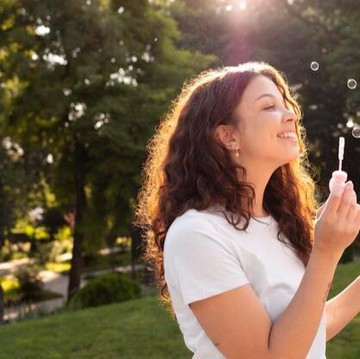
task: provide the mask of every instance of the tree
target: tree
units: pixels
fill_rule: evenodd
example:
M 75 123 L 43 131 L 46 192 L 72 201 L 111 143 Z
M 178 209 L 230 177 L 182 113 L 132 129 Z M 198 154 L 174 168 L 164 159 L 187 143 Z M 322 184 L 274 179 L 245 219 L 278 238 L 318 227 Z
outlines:
M 144 147 L 158 119 L 182 82 L 184 78 L 207 66 L 215 57 L 177 49 L 173 42 L 179 35 L 174 22 L 167 16 L 163 8 L 151 4 L 145 0 L 134 2 L 129 0 L 43 1 L 18 0 L 10 3 L 3 1 L 1 11 L 1 27 L 3 31 L 0 42 L 7 54 L 1 72 L 9 99 L 3 120 L 11 137 L 20 141 L 25 153 L 33 153 L 36 149 L 42 161 L 41 170 L 57 197 L 58 203 L 66 211 L 75 211 L 74 242 L 69 285 L 69 298 L 77 291 L 80 285 L 84 250 L 96 246 L 106 234 L 118 235 L 120 231 L 128 231 L 131 212 L 139 183 L 141 164 L 145 156 Z M 16 81 L 16 91 L 9 93 L 8 85 Z

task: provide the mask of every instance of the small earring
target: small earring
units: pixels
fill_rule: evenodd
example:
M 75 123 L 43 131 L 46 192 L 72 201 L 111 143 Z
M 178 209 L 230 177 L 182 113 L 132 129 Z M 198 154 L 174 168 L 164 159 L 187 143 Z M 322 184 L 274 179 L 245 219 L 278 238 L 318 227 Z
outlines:
M 239 149 L 236 149 L 235 152 L 236 157 L 239 157 L 239 151 L 240 153 Z

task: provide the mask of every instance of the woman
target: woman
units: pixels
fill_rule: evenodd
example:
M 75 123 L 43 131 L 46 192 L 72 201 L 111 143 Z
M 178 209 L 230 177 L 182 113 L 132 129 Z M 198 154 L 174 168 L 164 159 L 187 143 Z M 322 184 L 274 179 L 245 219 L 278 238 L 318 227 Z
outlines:
M 138 217 L 140 223 L 147 226 L 147 258 L 154 263 L 162 288 L 162 295 L 165 300 L 170 299 L 187 347 L 194 353 L 194 358 L 321 359 L 325 358 L 325 342 L 338 333 L 360 310 L 360 277 L 335 298 L 326 302 L 337 264 L 345 248 L 352 243 L 360 228 L 360 213 L 352 183 L 337 184 L 323 206 L 316 212 L 317 205 L 314 196 L 314 184 L 306 171 L 304 133 L 300 122 L 301 112 L 284 79 L 276 69 L 264 63 L 247 63 L 240 66 L 205 72 L 184 87 L 171 112 L 163 121 L 150 145 L 150 155 L 145 168 L 146 180 L 139 200 Z

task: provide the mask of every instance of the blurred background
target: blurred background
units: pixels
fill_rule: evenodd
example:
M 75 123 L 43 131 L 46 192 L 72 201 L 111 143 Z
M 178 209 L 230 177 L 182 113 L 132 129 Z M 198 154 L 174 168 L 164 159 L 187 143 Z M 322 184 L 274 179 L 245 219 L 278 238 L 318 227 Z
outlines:
M 331 173 L 338 168 L 337 152 L 339 135 L 346 139 L 343 168 L 354 183 L 356 191 L 360 190 L 360 141 L 350 134 L 360 123 L 360 2 L 352 0 L 23 0 L 0 0 L 0 323 L 10 323 L 45 316 L 54 311 L 59 312 L 51 328 L 57 327 L 57 334 L 46 337 L 52 331 L 34 319 L 32 327 L 7 325 L 0 329 L 0 341 L 23 337 L 18 333 L 34 333 L 31 341 L 39 346 L 20 340 L 0 358 L 25 358 L 77 357 L 108 358 L 178 358 L 190 357 L 183 344 L 175 322 L 157 303 L 150 275 L 141 263 L 140 232 L 131 225 L 148 141 L 185 80 L 205 69 L 257 60 L 266 61 L 285 73 L 303 110 L 313 176 L 318 185 L 317 194 L 319 201 L 326 200 Z M 346 332 L 329 346 L 329 358 L 360 358 L 360 323 L 356 319 Z M 360 273 L 359 246 L 356 241 L 344 254 L 332 296 Z M 86 312 L 100 327 L 93 325 L 89 336 L 79 330 L 79 325 L 87 326 L 86 317 L 74 316 L 66 311 L 127 301 L 119 307 L 101 307 L 105 312 Z M 117 323 L 108 334 L 98 339 L 111 319 Z M 52 345 L 53 354 L 43 348 Z M 101 343 L 94 347 L 95 337 Z M 66 328 L 59 337 L 59 328 Z

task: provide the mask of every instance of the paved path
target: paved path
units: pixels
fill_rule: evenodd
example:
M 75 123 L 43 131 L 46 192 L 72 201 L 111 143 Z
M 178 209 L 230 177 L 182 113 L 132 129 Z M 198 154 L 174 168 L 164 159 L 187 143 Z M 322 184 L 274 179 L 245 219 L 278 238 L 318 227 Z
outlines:
M 33 304 L 27 307 L 23 306 L 11 308 L 6 308 L 4 318 L 6 321 L 15 319 L 19 316 L 24 316 L 26 312 L 44 312 L 49 313 L 64 306 L 67 297 L 68 283 L 68 277 L 69 276 L 46 270 L 40 272 L 40 276 L 44 284 L 44 289 L 60 294 L 63 297 Z M 16 268 L 29 264 L 29 260 L 19 260 L 6 263 L 0 264 L 0 275 L 8 275 Z M 82 287 L 86 282 L 85 277 L 90 275 L 92 276 L 96 276 L 111 272 L 115 272 L 128 273 L 132 271 L 132 267 L 130 266 L 123 266 L 112 269 L 93 272 L 84 274 L 82 280 Z M 143 269 L 143 265 L 139 264 L 135 266 L 135 270 Z
M 4 313 L 4 321 L 14 320 L 19 317 L 23 317 L 32 313 L 50 313 L 64 306 L 65 302 L 68 283 L 68 276 L 62 275 L 61 274 L 49 271 L 40 271 L 40 277 L 42 280 L 44 285 L 44 289 L 60 294 L 62 297 L 54 299 L 40 302 L 29 305 L 22 305 L 14 307 L 5 308 Z
M 12 260 L 12 261 L 0 263 L 0 276 L 5 276 L 10 274 L 16 269 L 22 266 L 28 265 L 34 262 L 32 261 L 34 260 L 27 258 L 21 258 L 23 259 Z

